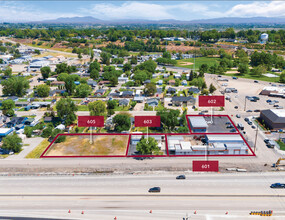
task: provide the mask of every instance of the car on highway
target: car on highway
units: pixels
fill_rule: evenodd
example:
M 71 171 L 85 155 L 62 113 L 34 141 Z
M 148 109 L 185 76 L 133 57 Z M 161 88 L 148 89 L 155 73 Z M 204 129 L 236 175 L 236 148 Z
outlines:
M 240 114 L 236 114 L 236 115 L 237 118 L 241 118 L 241 115 Z
M 147 191 L 151 193 L 152 192 L 160 192 L 161 190 L 161 188 L 159 187 L 153 187 L 151 188 Z
M 270 188 L 285 188 L 285 184 L 277 183 L 273 183 L 275 184 L 271 184 Z
M 180 175 L 175 178 L 177 179 L 186 179 L 186 176 L 184 175 Z

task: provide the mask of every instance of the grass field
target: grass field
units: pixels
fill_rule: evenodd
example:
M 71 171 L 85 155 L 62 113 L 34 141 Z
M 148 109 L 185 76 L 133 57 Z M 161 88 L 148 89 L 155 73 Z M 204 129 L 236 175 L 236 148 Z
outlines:
M 117 136 L 109 135 L 93 135 L 92 139 L 94 140 L 91 144 L 89 135 L 75 135 L 73 136 L 67 136 L 65 141 L 60 143 L 54 143 L 50 148 L 45 154 L 45 156 L 111 156 L 109 155 L 116 156 L 121 156 L 125 155 L 127 147 L 129 136 L 127 135 L 115 135 Z
M 271 82 L 275 82 L 275 83 L 279 82 L 279 77 L 268 77 L 261 75 L 263 76 L 256 76 L 248 74 L 241 75 L 234 73 L 230 73 L 232 74 L 225 74 L 228 76 L 236 76 L 236 77 L 249 79 L 256 80 Z
M 63 55 L 65 57 L 72 57 L 76 58 L 78 56 L 75 54 L 69 54 L 54 52 L 44 52 L 39 55 L 34 56 L 35 58 L 39 58 L 47 56 L 51 56 L 55 57 L 61 55 Z
M 195 68 L 197 71 L 202 64 L 208 64 L 206 65 L 211 66 L 215 64 L 215 63 L 219 64 L 219 62 L 220 58 L 204 57 L 197 57 L 199 58 L 195 58 Z M 178 67 L 182 67 L 192 69 L 194 68 L 194 64 L 186 65 L 184 64 L 187 63 L 194 63 L 194 58 L 191 58 L 187 59 L 179 60 L 177 64 L 175 65 Z
M 285 150 L 285 143 L 284 143 L 281 141 L 277 141 L 278 145 L 280 146 L 280 150 Z
M 26 156 L 26 158 L 40 158 L 41 155 L 48 146 L 51 143 L 46 139 L 44 139 L 39 145 Z

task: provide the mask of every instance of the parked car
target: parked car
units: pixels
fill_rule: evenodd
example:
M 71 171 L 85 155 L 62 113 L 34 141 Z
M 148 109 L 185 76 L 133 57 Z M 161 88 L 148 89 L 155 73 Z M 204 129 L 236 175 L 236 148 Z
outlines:
M 249 118 L 247 118 L 243 119 L 247 122 L 249 121 Z
M 252 125 L 252 122 L 250 121 L 248 121 L 248 125 Z
M 270 140 L 268 139 L 264 139 L 264 141 L 267 145 L 268 144 Z
M 180 175 L 175 178 L 177 179 L 186 179 L 186 176 L 184 175 Z
M 248 110 L 245 112 L 252 112 L 252 110 Z
M 235 77 L 233 77 L 231 78 L 237 80 L 239 78 Z
M 269 103 L 273 100 L 267 99 L 269 100 L 266 100 L 267 103 Z
M 257 109 L 255 110 L 253 111 L 255 112 L 259 112 L 261 111 Z
M 236 109 L 238 109 L 238 106 L 233 107 Z
M 256 129 L 256 126 L 254 125 L 250 126 L 254 129 Z
M 254 80 L 254 83 L 260 83 L 256 80 Z
M 231 122 L 227 122 L 224 124 L 229 125 L 231 124 Z
M 277 183 L 273 183 L 275 184 L 271 184 L 270 188 L 285 188 L 285 184 Z
M 160 192 L 161 190 L 161 188 L 159 187 L 153 187 L 151 188 L 147 191 L 151 193 L 152 192 Z
M 226 128 L 234 128 L 234 126 L 230 124 L 231 125 L 227 125 Z
M 240 114 L 236 114 L 237 119 L 238 118 L 241 118 Z
M 275 109 L 283 109 L 283 106 L 279 106 Z
M 272 107 L 280 107 L 278 106 L 280 105 L 276 104 Z
M 231 129 L 230 132 L 236 132 L 236 129 Z

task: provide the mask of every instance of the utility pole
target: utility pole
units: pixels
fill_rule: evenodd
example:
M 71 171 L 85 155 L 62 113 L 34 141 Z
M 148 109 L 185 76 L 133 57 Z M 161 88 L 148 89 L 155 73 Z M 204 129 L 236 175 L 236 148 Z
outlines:
M 255 139 L 254 150 L 254 154 L 256 151 L 257 137 L 258 135 L 258 124 L 257 126 Z

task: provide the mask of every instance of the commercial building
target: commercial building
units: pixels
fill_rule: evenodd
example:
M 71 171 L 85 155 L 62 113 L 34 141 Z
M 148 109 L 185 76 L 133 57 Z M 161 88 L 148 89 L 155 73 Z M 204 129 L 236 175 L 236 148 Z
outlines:
M 270 129 L 275 130 L 281 129 L 285 129 L 285 110 L 281 109 L 269 109 L 267 110 L 262 110 L 260 113 L 260 121 L 264 122 Z
M 208 125 L 204 117 L 203 116 L 199 117 L 201 116 L 189 116 L 188 118 L 192 132 L 201 133 L 205 133 L 207 131 Z

